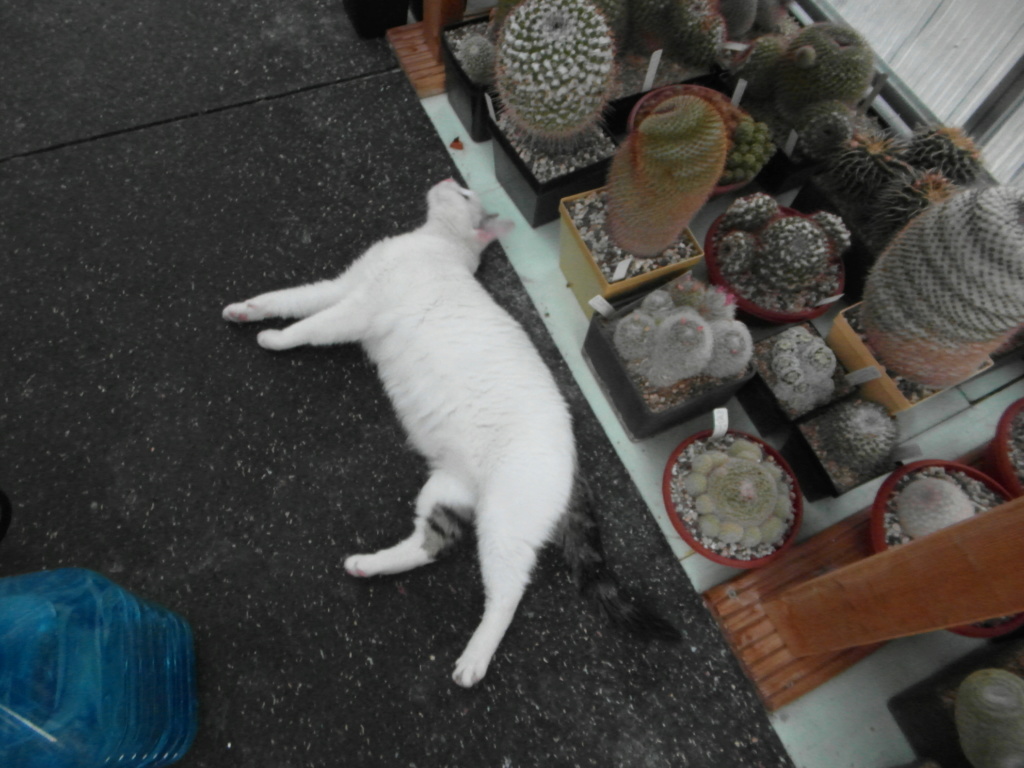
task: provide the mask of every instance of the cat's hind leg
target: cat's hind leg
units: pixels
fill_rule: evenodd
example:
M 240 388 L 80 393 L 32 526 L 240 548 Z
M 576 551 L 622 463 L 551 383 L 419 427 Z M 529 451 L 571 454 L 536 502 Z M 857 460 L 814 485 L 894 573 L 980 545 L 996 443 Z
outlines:
M 341 280 L 326 280 L 318 282 L 262 294 L 248 300 L 228 305 L 222 312 L 223 319 L 234 322 L 254 322 L 274 317 L 291 318 L 304 318 L 319 312 L 336 303 L 346 294 Z
M 421 490 L 416 502 L 414 529 L 410 536 L 392 547 L 370 554 L 359 554 L 348 557 L 344 564 L 347 572 L 352 576 L 365 577 L 403 572 L 435 561 L 461 537 L 461 516 L 468 515 L 475 503 L 474 495 L 456 478 L 441 471 L 435 471 Z
M 279 351 L 305 345 L 315 346 L 356 342 L 361 341 L 367 329 L 370 319 L 364 307 L 357 298 L 347 296 L 315 314 L 300 320 L 282 329 L 270 329 L 260 332 L 257 336 L 257 343 L 263 348 Z

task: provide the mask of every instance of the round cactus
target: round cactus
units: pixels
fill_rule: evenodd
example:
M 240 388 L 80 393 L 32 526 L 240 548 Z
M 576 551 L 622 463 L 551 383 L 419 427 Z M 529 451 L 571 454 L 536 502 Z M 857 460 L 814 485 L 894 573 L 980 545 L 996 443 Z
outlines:
M 719 378 L 728 378 L 738 376 L 747 370 L 753 349 L 753 344 L 750 332 L 746 325 L 736 319 L 726 319 L 709 322 L 713 343 L 711 356 L 703 371 L 707 375 Z
M 704 205 L 722 174 L 728 149 L 728 139 L 722 118 L 715 107 L 699 96 L 683 95 L 665 100 L 632 131 L 613 158 L 609 174 L 607 220 L 609 235 L 619 247 L 638 256 L 654 256 L 668 248 L 679 236 L 699 209 Z
M 687 307 L 677 309 L 656 325 L 650 357 L 642 370 L 645 376 L 654 387 L 667 387 L 682 379 L 690 378 L 702 372 L 710 361 L 713 349 L 713 337 L 708 323 L 697 311 Z
M 857 203 L 872 202 L 881 190 L 899 179 L 910 170 L 908 165 L 898 157 L 898 144 L 893 136 L 878 130 L 865 129 L 857 132 L 836 150 L 827 156 L 821 179 L 824 186 L 837 197 Z
M 980 151 L 973 141 L 960 128 L 944 126 L 919 129 L 911 136 L 901 153 L 901 158 L 914 168 L 924 171 L 936 171 L 954 183 L 961 185 L 971 185 L 979 179 L 984 171 Z
M 511 11 L 503 24 L 499 41 L 495 83 L 506 115 L 525 135 L 543 144 L 556 145 L 569 143 L 598 122 L 610 96 L 614 78 L 614 45 L 611 32 L 601 13 L 587 0 L 526 0 Z
M 779 205 L 773 197 L 764 193 L 756 193 L 743 197 L 737 198 L 729 207 L 720 221 L 719 228 L 726 231 L 737 230 L 744 230 L 748 232 L 758 231 L 779 214 Z
M 822 441 L 828 454 L 847 465 L 853 473 L 864 474 L 883 470 L 898 440 L 898 429 L 895 421 L 884 407 L 874 402 L 861 400 L 850 400 L 838 404 L 825 413 L 820 422 Z
M 953 481 L 937 477 L 920 477 L 912 481 L 901 490 L 895 501 L 896 513 L 900 525 L 908 536 L 916 539 L 973 516 L 975 511 L 972 502 L 965 492 Z
M 719 0 L 719 10 L 725 23 L 728 37 L 732 40 L 739 40 L 746 36 L 755 23 L 758 9 L 758 0 Z
M 982 669 L 971 673 L 959 686 L 956 694 L 954 716 L 960 744 L 965 755 L 974 768 L 1001 768 L 1024 765 L 1024 679 L 1004 669 Z
M 776 146 L 772 139 L 771 130 L 767 124 L 756 121 L 748 115 L 740 119 L 731 134 L 732 146 L 727 156 L 724 172 L 719 182 L 723 186 L 752 180 L 776 151 Z
M 827 269 L 832 249 L 826 233 L 813 220 L 799 216 L 782 216 L 769 223 L 760 233 L 760 247 L 752 265 L 753 272 L 763 283 L 778 290 L 799 291 L 808 286 Z
M 613 334 L 613 343 L 620 357 L 629 364 L 635 365 L 646 359 L 649 355 L 653 346 L 654 330 L 656 324 L 653 316 L 642 308 L 632 312 L 621 319 L 616 323 Z
M 890 370 L 928 388 L 950 387 L 976 372 L 990 354 L 1019 329 L 1024 320 L 1024 191 L 1005 186 L 965 191 L 944 202 L 930 206 L 902 229 L 880 256 L 867 279 L 861 313 L 867 342 L 881 362 Z
M 786 38 L 781 35 L 764 35 L 754 40 L 741 59 L 736 62 L 733 71 L 736 77 L 747 81 L 746 97 L 758 101 L 768 101 L 773 97 L 776 81 L 775 67 L 781 59 L 787 43 Z
M 851 109 L 839 100 L 823 100 L 805 107 L 797 112 L 793 121 L 793 128 L 797 131 L 799 139 L 798 148 L 807 156 L 815 160 L 823 160 L 852 139 L 854 131 L 854 118 Z
M 760 447 L 748 440 L 738 439 L 725 451 L 708 451 L 694 457 L 689 473 L 683 477 L 683 486 L 693 499 L 698 515 L 698 527 L 702 535 L 725 543 L 751 547 L 763 544 L 781 544 L 793 514 L 793 504 L 783 471 L 774 463 L 766 460 Z
M 797 326 L 780 334 L 772 345 L 769 365 L 776 378 L 771 388 L 777 399 L 795 414 L 800 415 L 828 402 L 835 390 L 834 375 L 837 364 L 835 355 L 822 339 L 801 326 Z
M 894 179 L 890 184 L 880 190 L 873 204 L 869 206 L 870 214 L 864 223 L 863 232 L 865 239 L 880 250 L 913 218 L 931 205 L 950 199 L 959 190 L 952 182 L 939 172 L 931 171 L 920 171 L 915 169 Z
M 456 55 L 467 77 L 474 83 L 480 85 L 487 85 L 493 82 L 496 56 L 495 46 L 487 37 L 478 34 L 468 36 L 462 40 L 457 49 Z

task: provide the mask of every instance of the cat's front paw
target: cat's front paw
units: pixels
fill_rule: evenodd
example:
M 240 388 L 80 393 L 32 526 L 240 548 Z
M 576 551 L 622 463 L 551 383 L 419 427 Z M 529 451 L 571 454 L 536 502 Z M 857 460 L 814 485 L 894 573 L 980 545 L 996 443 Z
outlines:
M 223 319 L 233 322 L 252 322 L 264 319 L 268 314 L 253 302 L 249 301 L 230 304 L 224 308 L 222 315 Z
M 347 558 L 344 562 L 344 568 L 349 575 L 359 578 L 366 578 L 375 575 L 370 565 L 369 556 L 365 555 L 354 555 Z
M 482 656 L 467 649 L 457 661 L 452 677 L 457 684 L 466 688 L 472 687 L 482 680 L 486 673 L 491 659 L 490 655 Z
M 276 351 L 289 348 L 282 330 L 269 329 L 263 331 L 258 334 L 256 339 L 258 344 L 263 348 Z

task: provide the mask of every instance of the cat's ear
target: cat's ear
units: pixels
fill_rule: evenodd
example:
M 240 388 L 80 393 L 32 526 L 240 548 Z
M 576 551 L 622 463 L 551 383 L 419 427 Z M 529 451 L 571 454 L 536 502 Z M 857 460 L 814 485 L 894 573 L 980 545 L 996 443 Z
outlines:
M 507 220 L 499 219 L 495 216 L 486 218 L 480 227 L 475 229 L 474 232 L 478 242 L 484 247 L 493 241 L 511 232 L 514 227 L 514 222 Z

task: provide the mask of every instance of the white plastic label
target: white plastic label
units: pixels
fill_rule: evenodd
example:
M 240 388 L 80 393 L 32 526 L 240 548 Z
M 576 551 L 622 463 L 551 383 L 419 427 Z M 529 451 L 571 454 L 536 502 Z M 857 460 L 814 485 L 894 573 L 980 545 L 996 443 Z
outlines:
M 615 311 L 613 306 L 603 297 L 599 295 L 596 295 L 588 301 L 588 304 L 597 312 L 604 317 L 609 317 L 614 314 Z
M 486 90 L 484 93 L 485 101 L 488 113 L 492 121 L 497 122 L 497 118 L 494 106 L 491 95 Z
M 612 276 L 609 282 L 617 282 L 623 280 L 627 275 L 629 269 L 633 261 L 633 257 L 627 257 L 617 264 Z
M 817 302 L 814 306 L 822 306 L 831 304 L 839 300 L 843 297 L 844 293 L 838 293 L 838 294 L 828 297 Z
M 923 456 L 923 452 L 919 445 L 915 443 L 911 443 L 896 447 L 891 454 L 893 460 L 900 463 L 917 460 Z
M 870 108 L 875 99 L 884 87 L 888 79 L 888 73 L 880 72 L 877 73 L 869 90 L 858 106 L 856 112 L 859 117 L 865 115 Z
M 718 439 L 724 436 L 727 432 L 729 428 L 729 414 L 727 408 L 721 407 L 713 409 L 713 430 L 711 439 Z
M 660 63 L 661 58 L 663 53 L 662 49 L 657 49 L 651 56 L 644 82 L 642 88 L 643 93 L 650 90 L 653 86 Z
M 882 375 L 881 371 L 875 366 L 870 366 L 854 371 L 848 373 L 845 378 L 850 385 L 858 385 L 880 378 Z
M 747 79 L 739 78 L 731 98 L 731 103 L 738 106 L 745 92 L 748 83 Z
M 788 156 L 792 155 L 795 149 L 799 137 L 796 130 L 791 130 L 786 140 L 783 150 L 784 154 Z
M 743 53 L 751 47 L 750 44 L 736 41 L 728 41 L 722 46 L 725 50 Z

